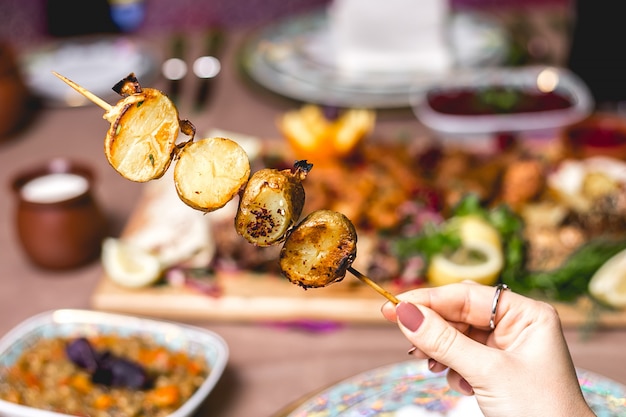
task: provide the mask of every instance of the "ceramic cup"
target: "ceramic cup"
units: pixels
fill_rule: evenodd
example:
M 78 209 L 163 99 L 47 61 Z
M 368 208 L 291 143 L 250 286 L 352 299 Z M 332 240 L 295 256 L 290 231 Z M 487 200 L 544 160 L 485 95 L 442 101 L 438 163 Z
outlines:
M 23 249 L 34 264 L 46 269 L 69 269 L 84 265 L 96 259 L 100 253 L 101 243 L 106 234 L 106 220 L 93 195 L 92 189 L 94 178 L 91 169 L 84 165 L 64 159 L 54 159 L 42 165 L 20 173 L 12 181 L 12 189 L 16 200 L 15 223 L 18 237 Z

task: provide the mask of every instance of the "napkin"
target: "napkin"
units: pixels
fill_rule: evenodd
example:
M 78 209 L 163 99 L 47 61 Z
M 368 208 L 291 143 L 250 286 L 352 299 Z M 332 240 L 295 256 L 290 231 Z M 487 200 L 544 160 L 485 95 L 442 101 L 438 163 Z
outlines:
M 343 71 L 408 71 L 441 72 L 452 66 L 451 52 L 446 39 L 446 26 L 448 22 L 449 8 L 448 0 L 378 0 L 335 0 L 327 7 L 328 29 L 336 65 Z

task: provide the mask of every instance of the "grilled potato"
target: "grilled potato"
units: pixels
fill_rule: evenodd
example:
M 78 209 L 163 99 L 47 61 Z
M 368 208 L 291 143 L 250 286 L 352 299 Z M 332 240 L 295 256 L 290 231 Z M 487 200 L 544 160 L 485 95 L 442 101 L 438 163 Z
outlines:
M 312 166 L 303 161 L 298 161 L 295 165 L 294 170 L 280 170 L 267 168 L 259 170 L 251 177 L 242 194 L 235 220 L 235 227 L 238 233 L 249 242 L 258 246 L 269 246 L 284 241 L 287 234 L 299 220 L 305 201 L 305 192 L 302 183 Z
M 308 215 L 305 219 L 294 228 L 287 238 L 280 253 L 279 264 L 282 274 L 293 283 L 304 288 L 310 288 L 323 287 L 342 280 L 355 259 L 357 250 L 357 235 L 354 225 L 346 216 L 338 212 L 329 210 L 317 210 Z
M 158 90 L 146 88 L 119 101 L 104 117 L 112 123 L 105 138 L 105 154 L 110 165 L 124 177 L 132 181 L 144 182 L 161 177 L 169 167 L 176 148 L 176 142 L 180 128 L 177 110 L 169 98 Z
M 174 181 L 177 192 L 182 201 L 193 208 L 207 212 L 211 212 L 224 206 L 239 193 L 250 177 L 250 162 L 245 150 L 236 142 L 227 138 L 215 137 L 186 143 L 180 150 L 174 169 Z

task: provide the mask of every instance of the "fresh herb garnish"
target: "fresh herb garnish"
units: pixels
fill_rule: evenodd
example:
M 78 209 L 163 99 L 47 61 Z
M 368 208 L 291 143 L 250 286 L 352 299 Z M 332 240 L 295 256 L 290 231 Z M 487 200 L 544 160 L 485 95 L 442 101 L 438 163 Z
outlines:
M 503 87 L 492 87 L 490 88 L 486 88 L 478 93 L 477 98 L 480 104 L 488 107 L 494 109 L 496 113 L 507 113 L 513 110 L 520 101 L 522 97 L 521 93 L 518 89 Z
M 558 301 L 573 301 L 579 296 L 587 293 L 590 279 L 601 266 L 612 257 L 626 248 L 626 240 L 614 240 L 598 238 L 588 242 L 572 253 L 560 267 L 551 271 L 539 271 L 520 274 L 513 280 L 508 280 L 507 284 L 515 291 L 522 293 L 534 294 Z

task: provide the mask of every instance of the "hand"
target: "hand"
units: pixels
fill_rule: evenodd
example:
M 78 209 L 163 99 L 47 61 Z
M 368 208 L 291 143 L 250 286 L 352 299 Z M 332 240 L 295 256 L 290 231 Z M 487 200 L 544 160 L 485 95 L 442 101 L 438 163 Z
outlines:
M 471 283 L 462 283 L 438 287 L 413 290 L 398 296 L 401 302 L 396 306 L 389 302 L 383 306 L 382 313 L 389 321 L 397 321 L 401 330 L 416 349 L 412 354 L 422 358 L 429 358 L 429 365 L 433 371 L 442 371 L 449 367 L 448 382 L 452 388 L 466 395 L 474 394 L 485 417 L 539 416 L 564 417 L 593 416 L 582 395 L 556 310 L 549 304 L 531 299 L 507 290 L 501 291 L 493 331 L 489 327 L 495 288 Z

